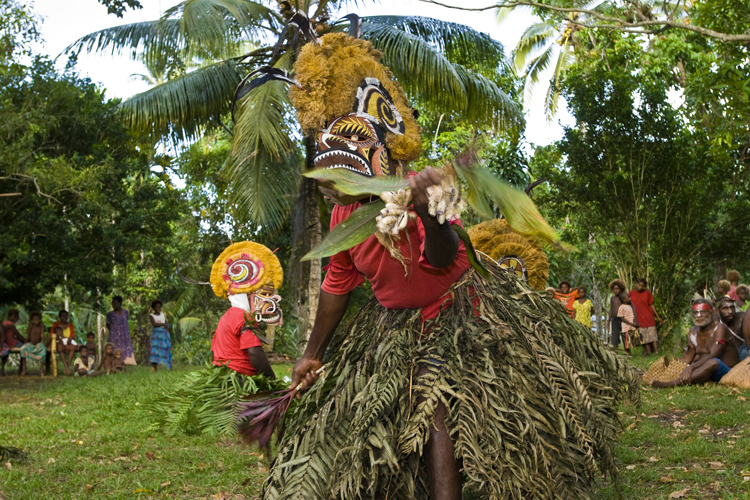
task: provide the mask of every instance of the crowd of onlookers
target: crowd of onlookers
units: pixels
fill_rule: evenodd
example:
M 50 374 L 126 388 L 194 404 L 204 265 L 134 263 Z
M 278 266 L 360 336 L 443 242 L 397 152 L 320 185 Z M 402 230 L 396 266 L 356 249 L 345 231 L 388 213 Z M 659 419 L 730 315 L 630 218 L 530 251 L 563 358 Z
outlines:
M 748 298 L 750 287 L 739 283 L 741 277 L 739 271 L 733 270 L 728 274 L 727 279 L 719 281 L 715 293 L 701 286 L 691 300 L 691 313 L 694 326 L 689 330 L 679 372 L 674 379 L 651 381 L 653 387 L 667 387 L 711 381 L 718 382 L 736 367 L 750 385 L 750 321 L 745 322 L 744 317 L 749 305 Z M 617 350 L 622 342 L 625 353 L 630 357 L 632 346 L 643 346 L 642 353 L 644 357 L 652 353 L 658 353 L 659 341 L 657 326 L 664 323 L 654 306 L 654 298 L 645 279 L 639 279 L 634 288 L 628 292 L 623 280 L 615 279 L 608 285 L 612 293 L 609 310 L 606 315 L 606 328 L 611 332 L 611 345 Z M 592 305 L 585 286 L 574 288 L 566 281 L 562 281 L 557 289 L 549 287 L 547 291 L 549 297 L 561 301 L 572 318 L 591 329 Z M 669 366 L 669 360 L 661 359 L 657 363 Z M 731 374 L 728 380 L 735 379 Z
M 643 356 L 658 352 L 658 342 L 657 323 L 663 323 L 654 306 L 654 297 L 648 289 L 647 279 L 638 279 L 636 286 L 628 293 L 626 283 L 619 279 L 613 280 L 609 285 L 612 295 L 605 323 L 611 334 L 611 344 L 616 350 L 622 342 L 625 353 L 630 356 L 632 346 L 643 345 Z M 572 318 L 591 329 L 593 303 L 589 297 L 587 287 L 583 286 L 573 288 L 568 281 L 562 281 L 557 289 L 550 287 L 546 289 L 549 297 L 561 301 Z
M 85 342 L 77 336 L 75 327 L 67 310 L 60 311 L 57 319 L 48 330 L 43 321 L 41 312 L 32 310 L 29 314 L 24 336 L 16 325 L 19 321 L 20 315 L 18 309 L 10 309 L 0 327 L 0 376 L 6 375 L 5 367 L 11 355 L 16 353 L 19 357 L 19 375 L 27 374 L 28 362 L 39 362 L 40 376 L 49 373 L 54 355 L 56 364 L 58 354 L 63 366 L 63 371 L 66 375 L 93 376 L 126 372 L 126 365 L 136 365 L 130 334 L 129 312 L 122 308 L 123 298 L 116 295 L 112 301 L 112 310 L 106 316 L 106 326 L 110 339 L 103 347 L 103 352 L 99 354 L 95 332 L 87 332 Z M 162 303 L 158 300 L 151 303 L 152 311 L 148 318 L 152 326 L 149 361 L 154 372 L 161 363 L 171 369 L 171 343 L 168 324 L 162 311 Z

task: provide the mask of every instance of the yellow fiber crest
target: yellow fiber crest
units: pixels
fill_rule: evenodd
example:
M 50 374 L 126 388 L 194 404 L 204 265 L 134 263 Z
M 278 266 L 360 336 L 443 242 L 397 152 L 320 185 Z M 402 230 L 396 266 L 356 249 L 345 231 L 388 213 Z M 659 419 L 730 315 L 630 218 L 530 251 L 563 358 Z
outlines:
M 532 238 L 521 235 L 512 230 L 504 219 L 495 219 L 478 224 L 468 229 L 468 233 L 475 249 L 487 255 L 497 262 L 501 261 L 504 257 L 515 256 L 521 258 L 527 271 L 529 285 L 538 290 L 544 290 L 549 274 L 549 264 L 548 259 L 540 244 Z
M 289 93 L 301 125 L 307 134 L 318 134 L 330 120 L 352 112 L 358 89 L 363 80 L 368 77 L 378 79 L 391 96 L 404 122 L 406 132 L 402 135 L 386 132 L 386 143 L 392 159 L 410 161 L 416 159 L 421 151 L 421 130 L 414 117 L 405 94 L 388 69 L 380 63 L 382 55 L 370 42 L 341 33 L 333 33 L 322 36 L 319 45 L 309 43 L 303 47 L 294 68 L 295 78 L 306 90 L 292 86 Z
M 279 261 L 272 251 L 263 245 L 253 242 L 245 241 L 233 244 L 226 248 L 215 261 L 211 273 L 211 283 L 215 294 L 219 297 L 226 298 L 230 295 L 252 293 L 267 284 L 272 284 L 277 291 L 281 286 L 283 281 L 283 271 Z

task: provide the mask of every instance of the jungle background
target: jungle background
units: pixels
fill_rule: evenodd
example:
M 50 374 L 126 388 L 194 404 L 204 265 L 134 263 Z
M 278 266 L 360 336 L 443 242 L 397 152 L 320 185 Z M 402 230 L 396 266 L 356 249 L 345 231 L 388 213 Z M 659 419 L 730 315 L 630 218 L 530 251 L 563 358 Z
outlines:
M 21 327 L 29 310 L 42 309 L 49 323 L 57 310 L 67 306 L 81 333 L 97 329 L 97 313 L 106 313 L 112 295 L 125 296 L 140 361 L 146 357 L 149 303 L 160 298 L 172 325 L 177 363 L 203 363 L 214 327 L 226 306 L 205 285 L 187 284 L 180 276 L 206 282 L 214 259 L 229 242 L 252 238 L 276 250 L 287 272 L 283 288 L 286 323 L 277 333 L 275 351 L 296 356 L 309 330 L 325 262 L 300 262 L 300 257 L 326 234 L 329 209 L 310 181 L 301 181 L 298 173 L 309 167 L 311 140 L 301 137 L 282 84 L 251 93 L 233 119 L 228 108 L 235 86 L 245 73 L 267 62 L 289 69 L 299 48 L 289 39 L 273 62 L 270 51 L 284 23 L 298 6 L 308 12 L 318 33 L 346 28 L 337 21 L 350 5 L 332 0 L 307 3 L 195 0 L 181 2 L 154 20 L 99 31 L 73 43 L 61 57 L 67 62 L 63 71 L 39 51 L 41 19 L 31 4 L 2 0 L 0 17 L 0 211 L 0 305 L 22 308 Z M 470 147 L 479 148 L 483 164 L 518 188 L 542 181 L 530 194 L 542 212 L 578 253 L 550 252 L 550 285 L 564 279 L 588 286 L 599 310 L 609 280 L 647 278 L 667 327 L 661 334 L 669 344 L 696 288 L 713 288 L 731 267 L 750 274 L 745 252 L 750 236 L 748 149 L 748 6 L 741 2 L 712 0 L 698 3 L 601 2 L 588 14 L 566 12 L 576 2 L 557 2 L 529 7 L 540 21 L 529 27 L 516 48 L 508 48 L 469 27 L 423 17 L 378 16 L 364 19 L 364 36 L 374 42 L 420 112 L 424 144 L 422 156 L 412 167 L 438 166 Z M 106 99 L 103 89 L 76 72 L 77 56 L 86 51 L 142 60 L 144 74 L 134 75 L 153 87 L 123 102 Z M 562 102 L 576 120 L 559 142 L 541 148 L 525 141 L 522 103 L 531 91 L 543 92 L 551 121 Z M 136 1 L 100 1 L 115 16 L 141 5 Z M 634 19 L 649 19 L 654 29 L 634 33 L 622 27 Z M 622 19 L 625 24 L 601 27 L 596 14 Z M 355 303 L 365 302 L 371 294 L 365 288 L 357 292 Z M 538 78 L 547 67 L 555 68 L 550 82 Z M 507 8 L 488 9 L 502 23 Z M 475 224 L 479 219 L 469 211 L 464 221 Z M 697 32 L 675 25 L 701 27 Z

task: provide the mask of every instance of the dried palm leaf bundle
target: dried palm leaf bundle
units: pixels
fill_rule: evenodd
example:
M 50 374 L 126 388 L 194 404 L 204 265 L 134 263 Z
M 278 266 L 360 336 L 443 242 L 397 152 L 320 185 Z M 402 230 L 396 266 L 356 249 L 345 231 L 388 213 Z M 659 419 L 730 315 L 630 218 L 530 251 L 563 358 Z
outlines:
M 719 383 L 723 385 L 732 386 L 739 388 L 748 389 L 750 388 L 750 358 L 747 358 L 740 362 L 731 369 L 728 374 L 723 377 L 722 378 Z
M 560 306 L 492 263 L 485 263 L 492 277 L 485 279 L 472 269 L 452 288 L 453 304 L 437 317 L 422 324 L 419 310 L 388 310 L 372 299 L 348 324 L 336 331 L 325 360 L 327 373 L 290 409 L 283 438 L 264 488 L 264 500 L 307 499 L 351 499 L 428 500 L 429 494 L 422 453 L 437 403 L 443 401 L 448 409 L 446 420 L 463 466 L 465 496 L 486 499 L 578 499 L 588 497 L 591 486 L 604 472 L 615 476 L 614 443 L 618 425 L 616 412 L 620 401 L 639 398 L 639 379 L 623 357 L 611 352 L 592 331 L 571 320 Z M 427 374 L 417 377 L 420 368 L 427 368 Z
M 671 382 L 678 379 L 680 375 L 688 365 L 678 359 L 666 355 L 653 363 L 642 377 L 643 382 L 649 386 L 653 380 L 663 382 Z
M 237 419 L 240 410 L 236 403 L 241 399 L 260 393 L 277 391 L 284 388 L 283 382 L 269 379 L 261 374 L 251 377 L 242 375 L 224 366 L 220 367 L 211 365 L 197 371 L 190 372 L 174 387 L 155 400 L 147 403 L 146 408 L 153 415 L 150 430 L 164 430 L 168 435 L 186 434 L 204 434 L 214 436 L 235 436 L 238 430 Z
M 541 245 L 531 237 L 521 235 L 513 230 L 504 219 L 495 219 L 483 222 L 468 229 L 468 233 L 476 251 L 482 252 L 491 258 L 501 266 L 523 278 L 536 290 L 544 290 L 549 274 L 549 261 Z

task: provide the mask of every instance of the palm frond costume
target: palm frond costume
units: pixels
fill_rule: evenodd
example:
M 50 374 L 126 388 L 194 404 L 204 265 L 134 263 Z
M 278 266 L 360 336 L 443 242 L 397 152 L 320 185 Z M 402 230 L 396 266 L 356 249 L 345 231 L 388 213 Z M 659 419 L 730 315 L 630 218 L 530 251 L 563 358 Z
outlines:
M 447 408 L 446 421 L 463 474 L 463 492 L 469 498 L 497 499 L 584 498 L 592 482 L 604 472 L 616 474 L 613 454 L 617 406 L 626 396 L 637 397 L 638 381 L 623 359 L 606 348 L 597 336 L 570 319 L 559 304 L 544 297 L 514 274 L 488 261 L 489 278 L 483 278 L 467 264 L 467 250 L 461 244 L 452 265 L 435 270 L 424 258 L 424 229 L 419 218 L 409 217 L 398 221 L 399 237 L 391 242 L 404 258 L 399 263 L 375 236 L 333 257 L 322 290 L 341 295 L 364 281 L 363 274 L 371 281 L 375 297 L 347 324 L 337 329 L 326 353 L 326 376 L 318 380 L 288 415 L 286 430 L 262 493 L 265 500 L 307 499 L 427 499 L 429 495 L 423 454 L 437 406 L 441 403 Z M 416 158 L 420 151 L 420 130 L 405 95 L 388 70 L 380 64 L 380 53 L 365 41 L 342 34 L 329 34 L 301 49 L 290 94 L 305 132 L 318 136 L 317 169 L 347 169 L 368 177 L 406 174 L 405 162 Z M 354 211 L 359 202 L 333 209 L 332 227 Z M 461 225 L 456 218 L 444 222 Z

